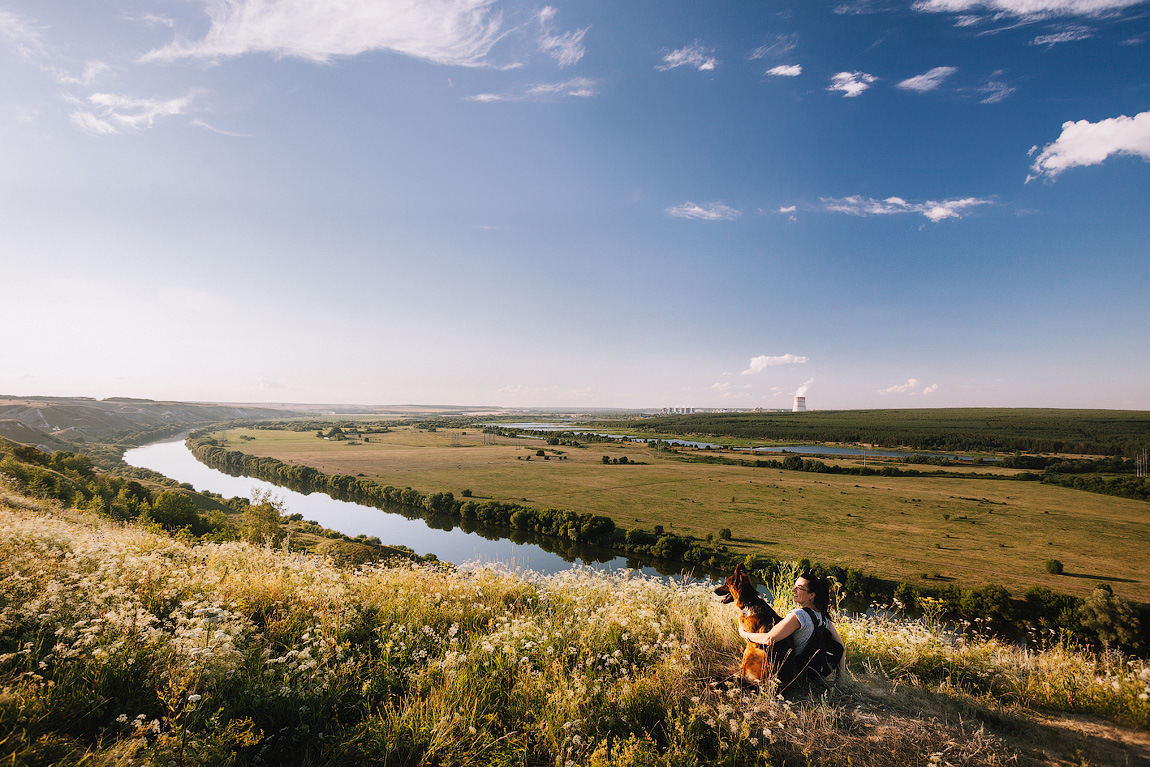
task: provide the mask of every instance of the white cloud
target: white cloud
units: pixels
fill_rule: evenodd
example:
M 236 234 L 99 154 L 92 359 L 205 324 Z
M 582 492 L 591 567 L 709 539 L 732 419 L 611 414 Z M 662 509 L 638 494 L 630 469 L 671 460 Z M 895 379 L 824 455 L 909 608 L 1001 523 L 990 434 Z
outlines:
M 252 138 L 258 134 L 252 134 L 227 131 L 214 126 L 201 119 L 193 119 L 190 124 L 196 127 L 200 127 L 223 136 L 241 138 Z
M 527 86 L 521 90 L 504 93 L 484 93 L 468 96 L 465 100 L 483 103 L 491 103 L 509 101 L 544 100 L 549 97 L 564 97 L 589 98 L 598 95 L 598 82 L 588 78 L 579 77 L 560 82 L 546 83 L 539 83 Z
M 715 391 L 728 394 L 745 392 L 745 391 L 753 388 L 752 384 L 737 385 L 729 382 L 718 382 L 709 386 L 708 388 Z M 738 390 L 735 392 L 731 391 L 733 390 Z
M 777 212 L 781 214 L 790 214 L 796 212 L 798 206 L 793 205 L 789 206 L 783 206 L 779 208 Z
M 532 96 L 542 96 L 559 95 L 577 97 L 590 97 L 596 95 L 597 81 L 580 77 L 561 82 L 536 84 L 528 88 L 527 93 Z
M 661 71 L 665 71 L 682 66 L 689 66 L 701 71 L 708 71 L 716 69 L 717 61 L 710 50 L 704 48 L 696 43 L 668 53 L 663 58 L 664 63 L 656 68 Z
M 185 96 L 168 100 L 140 99 L 109 93 L 95 93 L 83 100 L 72 97 L 65 98 L 79 108 L 69 117 L 78 128 L 92 134 L 103 135 L 117 133 L 124 129 L 139 130 L 151 128 L 157 119 L 186 113 L 199 92 L 193 91 Z
M 1150 161 L 1150 110 L 1131 117 L 1123 116 L 1104 119 L 1096 123 L 1083 120 L 1075 122 L 1070 121 L 1063 123 L 1060 137 L 1043 148 L 1031 166 L 1031 174 L 1025 180 L 1029 181 L 1044 175 L 1052 180 L 1070 167 L 1097 165 L 1113 155 L 1128 155 L 1139 156 L 1145 161 Z M 1031 153 L 1037 152 L 1037 147 L 1032 147 Z
M 961 218 L 966 210 L 981 205 L 991 204 L 992 200 L 981 198 L 968 198 L 940 201 L 928 201 L 920 203 L 909 202 L 899 197 L 890 197 L 881 200 L 854 195 L 843 198 L 820 198 L 826 210 L 859 216 L 919 213 L 935 223 L 948 218 Z
M 144 56 L 144 60 L 166 61 L 184 58 L 216 59 L 253 53 L 268 53 L 323 62 L 334 56 L 353 56 L 372 51 L 390 51 L 442 64 L 465 66 L 483 66 L 491 49 L 501 36 L 502 15 L 491 10 L 495 0 L 424 0 L 408 3 L 367 0 L 204 0 L 211 27 L 200 41 L 176 41 Z
M 590 27 L 557 35 L 552 34 L 552 21 L 557 13 L 555 8 L 548 6 L 539 11 L 539 21 L 542 29 L 539 40 L 540 49 L 547 53 L 556 60 L 561 69 L 576 63 L 585 55 L 585 48 L 582 41 Z
M 750 54 L 749 59 L 754 60 L 768 58 L 778 59 L 787 56 L 797 48 L 798 35 L 794 33 L 788 34 L 778 34 L 773 42 L 764 45 L 757 48 Z
M 883 12 L 891 10 L 890 5 L 883 0 L 854 0 L 838 5 L 833 10 L 834 14 L 845 15 L 860 15 Z
M 924 387 L 918 379 L 910 378 L 906 383 L 894 385 L 886 388 L 877 390 L 877 393 L 885 395 L 890 394 L 904 394 L 911 395 L 922 394 L 928 396 L 938 391 L 938 384 L 934 383 Z
M 833 92 L 842 92 L 846 98 L 858 97 L 878 79 L 870 74 L 859 72 L 841 72 L 834 75 L 831 79 L 832 83 L 827 90 Z
M 766 74 L 770 76 L 795 77 L 801 75 L 802 71 L 801 65 L 782 65 L 776 66 L 766 71 Z
M 799 386 L 796 390 L 794 396 L 806 396 L 809 390 L 815 379 L 811 378 Z
M 39 31 L 34 22 L 19 15 L 5 10 L 0 10 L 0 38 L 14 44 L 18 52 L 23 56 L 30 56 L 42 50 L 43 44 Z
M 173 18 L 156 14 L 143 14 L 139 16 L 125 16 L 124 20 L 143 24 L 150 27 L 154 27 L 161 26 L 169 28 L 174 28 L 175 22 Z
M 103 75 L 113 71 L 111 67 L 104 62 L 96 61 L 89 61 L 85 66 L 82 74 L 78 76 L 74 76 L 61 72 L 57 74 L 57 79 L 61 84 L 68 85 L 72 85 L 89 86 Z
M 742 212 L 720 202 L 698 204 L 691 202 L 687 202 L 680 205 L 667 208 L 666 212 L 673 217 L 698 220 L 713 221 L 730 221 L 740 217 Z
M 1068 26 L 1060 32 L 1036 36 L 1030 43 L 1031 45 L 1052 47 L 1058 44 L 1070 42 L 1075 42 L 1092 38 L 1094 34 L 1093 28 L 1082 26 Z
M 756 374 L 761 372 L 768 367 L 783 365 L 800 364 L 806 364 L 809 358 L 788 353 L 780 356 L 772 356 L 762 355 L 751 358 L 748 368 L 739 374 L 744 376 Z
M 465 100 L 483 103 L 491 103 L 510 100 L 517 100 L 505 95 L 490 93 L 482 93 L 466 97 Z
M 1099 16 L 1140 4 L 1146 0 L 919 0 L 911 6 L 917 11 L 945 13 L 964 13 L 983 10 L 992 13 L 1023 17 L 1076 16 Z
M 957 68 L 949 66 L 934 67 L 926 73 L 909 78 L 898 83 L 897 87 L 921 93 L 932 91 L 938 88 L 950 76 L 957 72 Z
M 998 81 L 990 81 L 985 85 L 978 89 L 978 91 L 987 95 L 979 102 L 983 104 L 989 104 L 998 103 L 1003 101 L 1015 92 L 1015 88 L 1005 83 Z

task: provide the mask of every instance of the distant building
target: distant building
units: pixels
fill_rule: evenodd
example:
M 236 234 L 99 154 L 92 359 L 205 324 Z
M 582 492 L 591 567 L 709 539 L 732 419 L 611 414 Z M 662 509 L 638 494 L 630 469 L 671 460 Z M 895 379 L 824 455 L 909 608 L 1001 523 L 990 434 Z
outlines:
M 806 400 L 805 396 L 794 396 L 793 412 L 805 412 L 807 408 L 806 407 Z

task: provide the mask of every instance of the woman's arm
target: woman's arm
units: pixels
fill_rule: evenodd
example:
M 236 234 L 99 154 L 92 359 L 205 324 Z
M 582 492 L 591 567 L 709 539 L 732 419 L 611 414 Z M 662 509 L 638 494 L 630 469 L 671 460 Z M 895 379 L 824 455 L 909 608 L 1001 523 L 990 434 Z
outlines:
M 740 636 L 746 640 L 758 644 L 771 645 L 793 634 L 799 627 L 800 623 L 794 612 L 787 615 L 783 620 L 778 623 L 768 632 L 747 632 L 740 627 Z

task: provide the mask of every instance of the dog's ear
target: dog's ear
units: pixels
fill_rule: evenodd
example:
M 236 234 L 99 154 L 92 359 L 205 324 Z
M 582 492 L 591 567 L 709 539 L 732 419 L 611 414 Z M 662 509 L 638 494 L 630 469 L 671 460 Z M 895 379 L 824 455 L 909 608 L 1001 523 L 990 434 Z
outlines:
M 736 565 L 735 572 L 737 574 L 747 574 L 743 563 L 741 562 Z

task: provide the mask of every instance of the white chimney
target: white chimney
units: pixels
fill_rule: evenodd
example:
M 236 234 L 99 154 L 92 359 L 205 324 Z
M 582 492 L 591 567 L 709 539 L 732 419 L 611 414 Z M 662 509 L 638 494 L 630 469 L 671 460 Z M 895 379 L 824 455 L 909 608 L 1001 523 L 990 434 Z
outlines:
M 803 396 L 795 396 L 794 399 L 793 412 L 806 412 L 806 398 Z

